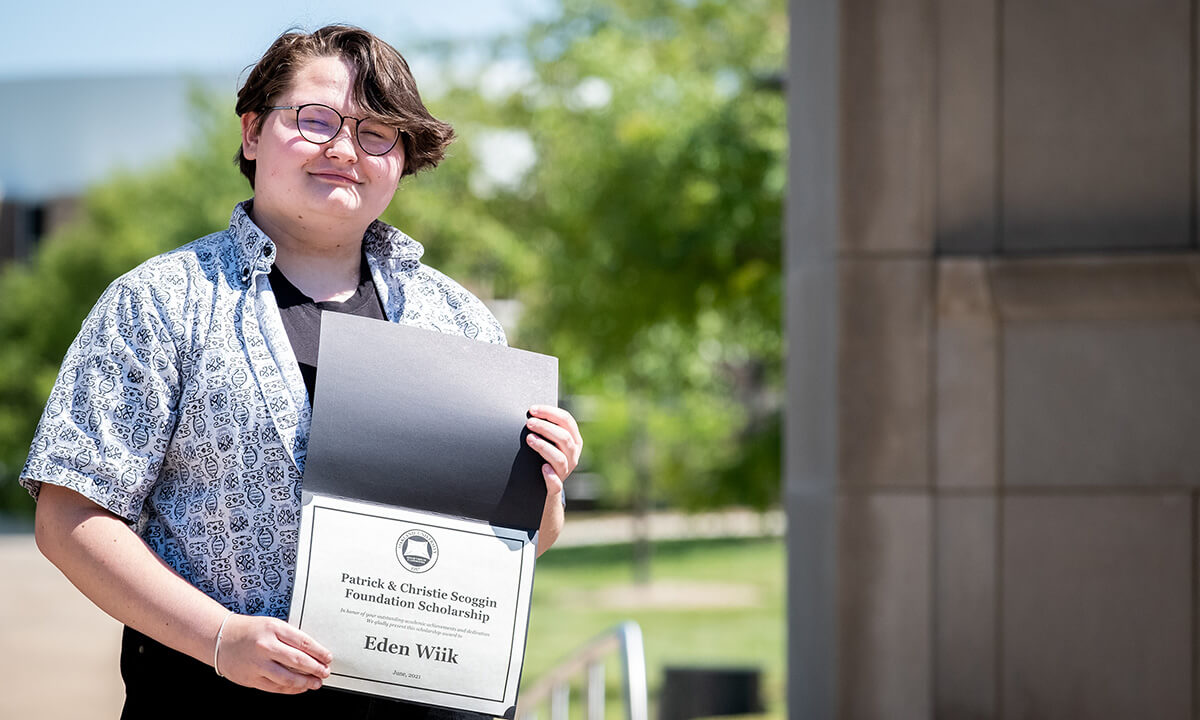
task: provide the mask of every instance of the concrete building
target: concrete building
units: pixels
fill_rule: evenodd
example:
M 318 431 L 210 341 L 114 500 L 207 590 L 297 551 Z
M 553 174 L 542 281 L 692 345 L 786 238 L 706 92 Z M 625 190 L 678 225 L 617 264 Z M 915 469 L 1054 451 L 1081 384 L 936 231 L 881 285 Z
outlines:
M 202 120 L 195 117 L 194 98 L 206 93 L 221 97 L 232 97 L 236 88 L 236 74 L 220 75 L 159 74 L 81 77 L 35 77 L 20 79 L 0 79 L 0 108 L 16 108 L 19 112 L 0 112 L 0 240 L 0 268 L 9 260 L 25 258 L 41 239 L 72 218 L 87 187 L 118 172 L 138 172 L 168 159 L 193 138 Z
M 1200 256 L 1197 241 L 1197 100 L 1198 12 L 1195 0 L 792 0 L 789 81 L 790 181 L 787 231 L 789 394 L 785 483 L 789 533 L 789 704 L 793 718 L 1198 718 L 1200 410 Z

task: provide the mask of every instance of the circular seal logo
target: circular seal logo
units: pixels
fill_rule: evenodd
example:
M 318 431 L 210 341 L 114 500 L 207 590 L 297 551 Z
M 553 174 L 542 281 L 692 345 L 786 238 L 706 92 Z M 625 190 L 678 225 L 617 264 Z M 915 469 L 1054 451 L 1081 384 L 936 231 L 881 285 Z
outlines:
M 403 567 L 411 572 L 422 573 L 432 568 L 437 561 L 439 553 L 437 544 L 431 535 L 421 530 L 413 529 L 400 536 L 396 545 L 396 553 L 398 560 Z

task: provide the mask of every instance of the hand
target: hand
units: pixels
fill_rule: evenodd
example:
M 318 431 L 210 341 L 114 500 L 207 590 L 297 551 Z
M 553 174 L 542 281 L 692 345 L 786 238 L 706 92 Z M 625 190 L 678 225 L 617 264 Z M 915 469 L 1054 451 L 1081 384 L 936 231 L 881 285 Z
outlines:
M 323 680 L 329 676 L 332 654 L 304 632 L 276 618 L 234 614 L 226 621 L 216 661 L 220 673 L 237 684 L 275 693 L 296 694 L 320 688 Z
M 583 445 L 583 441 L 576 421 L 570 413 L 560 408 L 537 405 L 528 410 L 531 417 L 526 421 L 529 432 L 527 443 L 547 461 L 541 469 L 548 489 L 539 531 L 538 556 L 554 543 L 561 532 L 565 519 L 562 500 L 563 483 L 578 464 Z

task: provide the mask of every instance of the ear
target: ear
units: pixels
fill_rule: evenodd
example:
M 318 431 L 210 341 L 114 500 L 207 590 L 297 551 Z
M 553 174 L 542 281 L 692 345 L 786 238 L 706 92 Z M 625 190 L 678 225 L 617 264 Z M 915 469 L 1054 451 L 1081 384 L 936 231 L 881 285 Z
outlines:
M 256 158 L 259 135 L 258 124 L 259 114 L 255 112 L 246 112 L 241 117 L 242 153 L 247 160 L 255 160 Z

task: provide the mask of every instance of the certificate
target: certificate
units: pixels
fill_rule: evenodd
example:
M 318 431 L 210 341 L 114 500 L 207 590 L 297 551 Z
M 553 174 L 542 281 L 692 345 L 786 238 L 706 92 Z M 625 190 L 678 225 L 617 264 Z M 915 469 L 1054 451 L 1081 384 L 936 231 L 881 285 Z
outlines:
M 454 709 L 513 718 L 524 652 L 538 527 L 546 497 L 541 458 L 527 445 L 526 413 L 533 404 L 557 404 L 557 360 L 552 357 L 372 319 L 327 312 L 322 318 L 316 394 L 303 477 L 302 513 L 295 586 L 289 620 L 334 653 L 328 686 Z
M 317 495 L 306 494 L 291 615 L 294 625 L 320 640 L 335 656 L 326 686 L 498 716 L 512 716 L 523 659 L 536 544 L 531 533 L 492 526 L 487 523 Z

